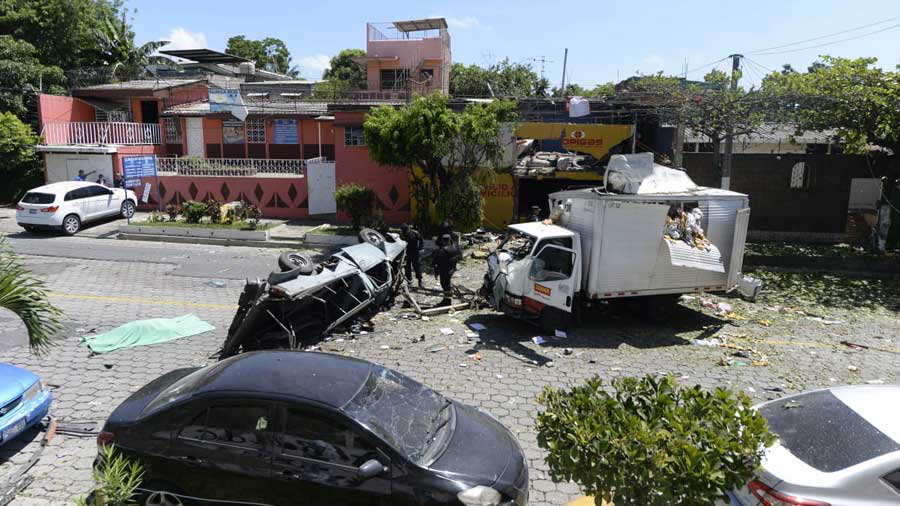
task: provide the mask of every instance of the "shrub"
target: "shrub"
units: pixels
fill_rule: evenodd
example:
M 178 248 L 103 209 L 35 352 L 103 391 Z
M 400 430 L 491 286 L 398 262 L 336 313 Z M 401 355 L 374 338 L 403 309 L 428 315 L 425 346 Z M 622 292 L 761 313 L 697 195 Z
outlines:
M 25 124 L 11 112 L 0 112 L 0 177 L 5 182 L 0 187 L 0 202 L 9 202 L 17 200 L 25 190 L 41 185 L 44 175 L 41 160 L 35 149 L 41 139 L 34 133 L 29 125 Z
M 137 462 L 128 460 L 125 456 L 115 450 L 114 446 L 108 445 L 100 449 L 99 462 L 93 472 L 93 476 L 96 487 L 93 493 L 93 505 L 118 506 L 129 506 L 137 504 L 136 499 L 144 472 L 141 465 Z M 86 504 L 85 500 L 79 500 L 77 504 Z
M 467 176 L 459 176 L 442 192 L 437 204 L 437 216 L 440 221 L 452 219 L 456 230 L 462 232 L 470 232 L 481 227 L 484 215 L 484 201 L 480 187 L 473 177 Z
M 206 205 L 202 203 L 194 201 L 188 201 L 183 204 L 182 213 L 187 223 L 198 223 L 201 221 L 202 217 L 206 215 Z
M 221 222 L 222 212 L 221 206 L 222 208 L 223 203 L 216 200 L 216 199 L 211 198 L 204 201 L 205 209 L 205 215 L 210 218 L 210 223 L 217 223 Z
M 166 205 L 165 211 L 169 218 L 169 221 L 176 221 L 179 214 L 181 214 L 181 207 L 173 204 Z
M 260 220 L 262 217 L 262 213 L 258 206 L 253 204 L 249 204 L 241 208 L 245 211 L 243 213 L 243 218 L 247 223 L 250 229 L 256 229 Z
M 648 376 L 642 379 L 626 378 L 612 380 L 613 394 L 604 390 L 601 379 L 595 377 L 567 392 L 546 387 L 537 400 L 547 409 L 537 414 L 538 445 L 549 452 L 546 459 L 553 481 L 575 481 L 599 506 L 601 499 L 619 505 L 711 505 L 727 491 L 743 486 L 753 475 L 761 460 L 764 448 L 774 443 L 774 436 L 768 430 L 766 420 L 753 409 L 748 396 L 721 388 L 706 392 L 699 387 L 679 388 L 673 378 Z
M 335 197 L 337 209 L 349 215 L 354 228 L 358 229 L 362 227 L 371 224 L 375 210 L 377 198 L 373 190 L 358 184 L 353 183 L 339 186 L 335 192 Z

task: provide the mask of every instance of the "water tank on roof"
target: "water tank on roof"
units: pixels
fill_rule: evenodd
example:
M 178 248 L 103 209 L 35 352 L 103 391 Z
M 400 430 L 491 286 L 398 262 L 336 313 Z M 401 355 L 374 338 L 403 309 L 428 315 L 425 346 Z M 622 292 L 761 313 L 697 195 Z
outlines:
M 255 62 L 241 62 L 239 65 L 239 73 L 245 75 L 251 75 L 255 74 Z

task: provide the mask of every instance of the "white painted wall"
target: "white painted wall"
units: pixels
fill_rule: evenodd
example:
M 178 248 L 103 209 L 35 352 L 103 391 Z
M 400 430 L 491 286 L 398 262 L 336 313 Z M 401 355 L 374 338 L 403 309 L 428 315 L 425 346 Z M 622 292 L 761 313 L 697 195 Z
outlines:
M 113 167 L 111 154 L 82 154 L 60 153 L 46 153 L 45 157 L 47 169 L 47 183 L 74 180 L 80 168 L 87 173 L 94 172 L 88 176 L 87 180 L 92 182 L 96 181 L 99 175 L 103 174 L 109 186 L 113 184 Z

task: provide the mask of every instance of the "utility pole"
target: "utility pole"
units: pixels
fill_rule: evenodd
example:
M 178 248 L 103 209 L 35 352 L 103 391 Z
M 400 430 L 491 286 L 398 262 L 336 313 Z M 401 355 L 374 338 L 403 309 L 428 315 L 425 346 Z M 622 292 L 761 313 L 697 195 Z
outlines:
M 683 113 L 680 110 L 676 122 L 673 143 L 673 164 L 675 168 L 683 168 L 683 163 L 684 130 L 684 125 L 682 117 Z M 687 57 L 684 63 L 682 74 L 685 81 L 684 84 L 686 87 L 687 71 Z
M 726 131 L 725 150 L 723 162 L 721 184 L 721 188 L 726 190 L 730 189 L 730 182 L 732 170 L 733 136 L 733 129 L 730 123 L 730 121 Z M 732 68 L 730 88 L 732 91 L 736 91 L 740 72 L 740 59 L 744 56 L 740 54 L 731 54 L 732 62 Z
M 568 50 L 569 49 L 565 48 L 564 56 L 563 71 L 561 85 L 561 91 L 562 97 L 566 97 L 565 81 L 566 77 L 566 73 L 567 57 Z

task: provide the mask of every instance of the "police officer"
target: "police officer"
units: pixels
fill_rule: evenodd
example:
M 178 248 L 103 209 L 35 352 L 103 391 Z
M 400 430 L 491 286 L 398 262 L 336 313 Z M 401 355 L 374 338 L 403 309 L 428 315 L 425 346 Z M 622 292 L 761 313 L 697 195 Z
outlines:
M 436 239 L 439 241 L 444 235 L 450 235 L 451 241 L 455 243 L 453 229 L 454 224 L 452 218 L 448 218 L 442 222 L 438 226 L 437 235 Z
M 453 242 L 450 234 L 445 234 L 439 237 L 438 248 L 434 255 L 432 264 L 436 277 L 439 277 L 441 286 L 444 293 L 444 297 L 439 306 L 450 305 L 451 301 L 451 279 L 456 267 L 457 263 L 462 257 L 460 250 Z
M 414 271 L 417 279 L 419 288 L 424 289 L 421 266 L 420 251 L 423 243 L 421 234 L 407 223 L 401 224 L 401 238 L 407 243 L 404 269 L 405 273 L 405 277 L 408 283 L 412 283 L 412 272 Z
M 531 208 L 531 212 L 530 221 L 536 222 L 537 221 L 541 221 L 540 218 L 540 207 L 534 204 Z

